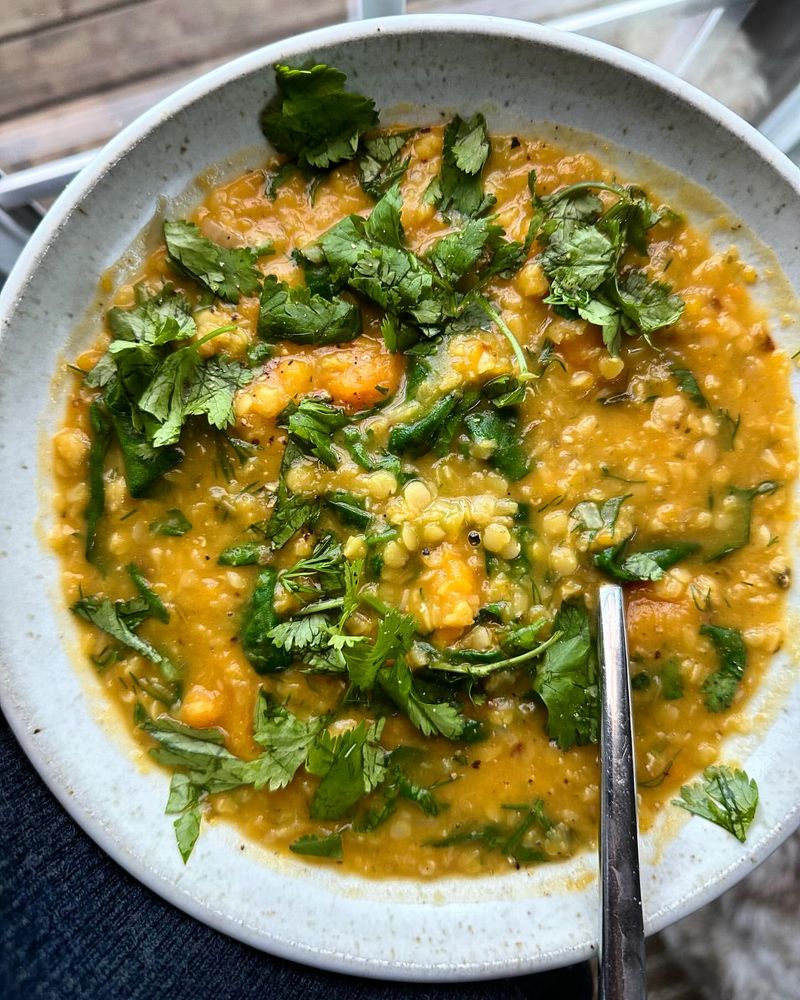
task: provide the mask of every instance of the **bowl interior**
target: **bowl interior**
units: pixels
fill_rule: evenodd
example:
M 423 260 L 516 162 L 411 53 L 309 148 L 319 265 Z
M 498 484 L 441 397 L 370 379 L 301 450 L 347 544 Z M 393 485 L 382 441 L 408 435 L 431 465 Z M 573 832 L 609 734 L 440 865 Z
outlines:
M 588 40 L 564 36 L 526 24 L 486 18 L 424 16 L 340 26 L 271 46 L 217 70 L 172 97 L 127 129 L 64 194 L 37 233 L 0 299 L 0 439 L 5 473 L 0 482 L 0 589 L 0 672 L 3 706 L 25 749 L 59 798 L 102 847 L 151 888 L 199 918 L 247 942 L 293 959 L 342 971 L 400 979 L 465 979 L 513 974 L 577 960 L 595 947 L 597 898 L 593 857 L 495 878 L 427 883 L 367 882 L 272 857 L 220 824 L 205 832 L 188 867 L 182 866 L 162 811 L 168 777 L 143 762 L 106 707 L 88 670 L 74 664 L 72 624 L 59 604 L 58 565 L 43 539 L 48 519 L 47 438 L 60 418 L 62 402 L 51 378 L 83 334 L 95 328 L 104 304 L 97 291 L 98 276 L 120 259 L 115 275 L 134 269 L 151 220 L 199 200 L 196 177 L 204 171 L 222 177 L 264 161 L 257 114 L 274 90 L 272 64 L 321 60 L 345 69 L 351 86 L 374 97 L 386 121 L 436 122 L 453 112 L 485 111 L 492 132 L 551 130 L 615 163 L 624 177 L 654 176 L 642 156 L 669 168 L 652 181 L 663 194 L 713 217 L 720 206 L 699 196 L 681 178 L 710 189 L 749 230 L 736 234 L 744 256 L 776 271 L 761 244 L 770 245 L 787 280 L 766 285 L 785 312 L 800 286 L 797 171 L 746 125 L 699 93 L 632 57 Z M 741 877 L 797 826 L 800 795 L 800 696 L 788 651 L 777 658 L 751 712 L 770 717 L 731 751 L 759 781 L 763 803 L 746 849 L 717 828 L 682 820 L 674 837 L 647 837 L 643 854 L 643 889 L 648 930 L 657 929 L 708 900 Z M 789 327 L 776 331 L 784 345 L 798 335 Z M 592 133 L 581 138 L 564 126 Z

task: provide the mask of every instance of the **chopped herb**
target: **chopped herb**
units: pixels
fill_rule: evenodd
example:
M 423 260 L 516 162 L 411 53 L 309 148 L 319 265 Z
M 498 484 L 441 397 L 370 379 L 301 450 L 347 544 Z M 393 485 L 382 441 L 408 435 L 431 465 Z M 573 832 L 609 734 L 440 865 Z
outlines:
M 169 622 L 170 618 L 169 612 L 161 599 L 135 564 L 130 563 L 127 568 L 130 577 L 141 597 L 145 601 L 150 615 L 165 624 Z
M 613 535 L 621 506 L 626 500 L 630 499 L 631 493 L 623 496 L 610 498 L 601 502 L 593 501 L 583 501 L 577 504 L 570 512 L 570 517 L 574 523 L 574 529 L 583 534 L 587 542 L 592 543 L 599 533 Z
M 755 816 L 759 799 L 757 783 L 742 770 L 721 765 L 708 767 L 704 770 L 702 782 L 683 786 L 680 791 L 680 798 L 672 800 L 674 804 L 719 826 L 731 833 L 741 842 L 745 842 L 748 830 Z
M 291 287 L 279 280 L 273 275 L 268 275 L 264 281 L 261 292 L 258 332 L 264 339 L 275 340 L 286 339 L 297 343 L 318 345 L 337 344 L 355 339 L 361 333 L 361 316 L 357 306 L 340 298 L 328 299 L 316 294 L 311 294 L 307 286 Z
M 781 484 L 773 481 L 764 481 L 757 486 L 747 489 L 731 486 L 728 490 L 728 496 L 734 499 L 735 509 L 731 513 L 733 524 L 730 536 L 719 548 L 706 558 L 706 562 L 718 561 L 749 544 L 752 515 L 753 501 L 758 497 L 772 494 L 778 490 Z
M 434 203 L 446 217 L 453 210 L 465 216 L 478 216 L 492 206 L 496 200 L 494 196 L 483 194 L 482 172 L 490 152 L 490 144 L 483 115 L 477 114 L 467 121 L 457 116 L 447 125 L 444 132 L 442 160 L 439 176 L 434 180 L 426 193 L 426 199 Z
M 218 564 L 228 566 L 240 566 L 262 564 L 266 562 L 272 549 L 268 546 L 253 542 L 243 542 L 229 546 L 221 552 L 218 558 Z
M 278 579 L 283 589 L 296 596 L 309 597 L 329 596 L 343 590 L 344 557 L 340 543 L 334 534 L 328 532 L 319 539 L 309 555 L 301 559 L 291 567 L 280 571 Z
M 322 63 L 305 70 L 280 64 L 275 67 L 278 96 L 264 108 L 261 117 L 261 129 L 278 152 L 288 155 L 302 165 L 312 169 L 325 170 L 338 163 L 352 159 L 356 154 L 361 134 L 378 125 L 378 115 L 372 100 L 344 89 L 346 74 Z
M 162 517 L 150 523 L 149 528 L 152 534 L 167 536 L 176 537 L 186 534 L 192 527 L 191 523 L 186 517 L 183 512 L 176 508 L 169 508 Z
M 369 689 L 373 687 L 379 670 L 388 662 L 393 662 L 410 648 L 411 642 L 416 630 L 414 619 L 391 607 L 379 623 L 377 634 L 373 642 L 366 639 L 351 644 L 343 650 L 344 656 L 351 682 L 358 688 Z
M 689 370 L 673 364 L 671 370 L 679 389 L 688 395 L 694 404 L 702 409 L 708 408 L 708 402 L 701 390 L 693 373 Z
M 381 135 L 362 141 L 362 151 L 358 160 L 359 179 L 363 190 L 372 197 L 377 200 L 404 175 L 410 162 L 410 158 L 402 159 L 402 151 L 409 139 L 416 134 L 416 130 L 412 129 L 385 135 Z
M 313 796 L 310 808 L 311 818 L 319 820 L 338 819 L 348 814 L 361 798 L 373 791 L 386 777 L 388 754 L 378 744 L 383 727 L 383 719 L 368 727 L 365 721 L 335 737 L 331 737 L 327 731 L 322 731 L 310 749 L 306 761 L 307 771 L 322 778 Z
M 261 275 L 255 265 L 259 258 L 274 252 L 270 245 L 255 247 L 222 247 L 202 235 L 196 224 L 182 220 L 164 222 L 164 236 L 168 253 L 172 262 L 183 273 L 193 278 L 215 295 L 234 304 L 243 296 L 257 295 L 261 285 Z
M 548 734 L 562 750 L 588 743 L 596 743 L 598 738 L 599 709 L 596 653 L 591 639 L 588 614 L 585 609 L 564 601 L 554 621 L 553 630 L 559 634 L 558 640 L 546 650 L 542 664 L 537 669 L 533 682 L 533 688 L 545 704 L 548 713 L 547 728 Z
M 494 410 L 486 410 L 481 412 L 467 414 L 464 421 L 467 432 L 473 442 L 486 446 L 493 445 L 493 449 L 488 459 L 490 463 L 511 482 L 516 482 L 525 477 L 532 469 L 528 450 L 524 446 L 517 421 L 507 416 L 502 416 Z
M 739 683 L 744 674 L 747 658 L 746 648 L 740 630 L 705 624 L 700 627 L 700 635 L 710 638 L 719 659 L 719 667 L 706 680 L 701 689 L 708 709 L 713 712 L 720 712 L 730 707 Z
M 428 846 L 445 847 L 466 844 L 479 844 L 492 851 L 499 852 L 518 865 L 547 862 L 550 858 L 544 849 L 544 837 L 555 826 L 546 813 L 543 799 L 538 799 L 531 805 L 503 805 L 503 809 L 517 814 L 519 818 L 513 825 L 490 823 L 480 828 L 464 829 L 457 827 L 447 836 L 438 840 L 428 842 Z
M 426 736 L 439 734 L 449 739 L 472 741 L 480 736 L 480 726 L 472 720 L 467 719 L 457 707 L 449 702 L 430 702 L 423 697 L 405 660 L 399 657 L 392 667 L 380 670 L 376 678 L 381 689 L 407 716 L 410 722 Z

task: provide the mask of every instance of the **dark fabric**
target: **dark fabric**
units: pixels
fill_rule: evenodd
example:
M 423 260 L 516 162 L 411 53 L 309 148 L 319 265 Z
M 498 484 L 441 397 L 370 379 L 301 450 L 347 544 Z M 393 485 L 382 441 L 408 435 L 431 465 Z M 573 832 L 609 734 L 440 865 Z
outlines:
M 3 1000 L 42 998 L 58 1000 L 149 1000 L 156 996 L 172 1000 L 301 998 L 305 1000 L 500 1000 L 586 1000 L 591 994 L 589 965 L 518 979 L 455 986 L 390 984 L 315 971 L 260 953 L 193 920 L 144 888 L 107 857 L 71 820 L 41 782 L 0 715 L 0 988 Z

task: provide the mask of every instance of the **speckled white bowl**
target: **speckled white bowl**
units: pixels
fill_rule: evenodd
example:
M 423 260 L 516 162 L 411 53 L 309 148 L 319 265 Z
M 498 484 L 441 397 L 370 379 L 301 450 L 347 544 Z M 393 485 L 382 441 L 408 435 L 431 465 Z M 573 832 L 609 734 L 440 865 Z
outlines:
M 316 58 L 344 68 L 352 86 L 375 97 L 387 120 L 437 121 L 443 112 L 485 110 L 492 130 L 532 133 L 546 121 L 591 131 L 621 147 L 604 149 L 600 139 L 585 139 L 632 177 L 643 169 L 638 154 L 653 158 L 716 193 L 759 238 L 772 246 L 792 286 L 800 287 L 798 170 L 751 128 L 711 99 L 650 65 L 605 45 L 518 22 L 464 16 L 420 16 L 343 25 L 271 45 L 210 73 L 167 99 L 120 134 L 62 195 L 31 241 L 0 298 L 0 443 L 4 468 L 0 482 L 0 675 L 3 708 L 28 755 L 64 806 L 106 851 L 140 880 L 177 906 L 237 938 L 285 957 L 336 970 L 397 979 L 466 979 L 522 973 L 582 959 L 595 948 L 597 900 L 594 857 L 493 878 L 429 883 L 371 882 L 269 856 L 221 823 L 205 830 L 189 866 L 182 866 L 164 810 L 167 774 L 147 765 L 105 706 L 89 669 L 74 663 L 74 625 L 58 601 L 58 564 L 42 540 L 50 516 L 45 441 L 61 415 L 53 374 L 68 354 L 101 313 L 97 276 L 122 257 L 122 272 L 136 264 L 137 237 L 156 212 L 158 195 L 184 206 L 200 197 L 192 179 L 215 163 L 221 177 L 247 165 L 264 159 L 257 112 L 274 90 L 272 64 Z M 678 833 L 665 841 L 663 830 L 643 843 L 643 890 L 648 931 L 654 931 L 708 901 L 742 877 L 800 822 L 800 689 L 787 654 L 777 657 L 750 714 L 759 719 L 753 734 L 725 751 L 758 778 L 763 801 L 745 849 L 723 831 L 682 814 L 671 821 Z M 738 234 L 746 255 L 759 257 L 758 244 Z

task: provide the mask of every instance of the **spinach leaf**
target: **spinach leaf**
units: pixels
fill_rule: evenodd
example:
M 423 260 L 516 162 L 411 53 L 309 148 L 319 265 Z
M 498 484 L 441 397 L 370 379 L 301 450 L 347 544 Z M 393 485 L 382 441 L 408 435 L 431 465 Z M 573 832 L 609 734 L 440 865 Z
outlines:
M 531 470 L 531 463 L 528 451 L 524 446 L 517 421 L 492 410 L 468 414 L 463 421 L 470 439 L 477 444 L 493 445 L 493 449 L 488 459 L 491 465 L 511 482 L 515 482 L 525 477 Z
M 538 667 L 533 682 L 533 688 L 545 704 L 548 713 L 547 733 L 563 751 L 575 746 L 598 741 L 599 710 L 596 653 L 591 639 L 588 614 L 584 608 L 564 601 L 554 621 L 553 630 L 560 638 L 546 650 L 542 664 Z
M 748 830 L 755 816 L 759 799 L 757 783 L 742 770 L 721 765 L 708 767 L 703 771 L 703 781 L 683 786 L 680 791 L 680 798 L 672 800 L 674 804 L 719 826 L 731 833 L 741 842 L 745 842 Z
M 326 494 L 324 499 L 327 506 L 339 519 L 343 525 L 361 530 L 368 528 L 373 520 L 373 516 L 366 508 L 364 498 L 341 490 L 337 490 Z
M 595 553 L 593 557 L 594 564 L 613 578 L 623 582 L 640 581 L 656 581 L 663 577 L 664 571 L 699 550 L 699 545 L 687 542 L 626 554 L 632 535 L 615 545 L 605 548 Z
M 255 542 L 242 542 L 226 547 L 220 554 L 218 558 L 218 564 L 228 566 L 239 566 L 263 564 L 267 561 L 271 552 L 271 547 Z
M 279 64 L 275 68 L 278 95 L 261 112 L 261 127 L 266 137 L 276 149 L 312 169 L 325 170 L 338 163 L 351 159 L 356 155 L 361 135 L 366 131 L 377 126 L 379 119 L 372 100 L 344 89 L 347 75 L 335 68 L 321 63 L 306 70 Z
M 258 259 L 274 252 L 271 245 L 233 248 L 222 247 L 202 235 L 196 224 L 183 220 L 164 222 L 164 237 L 170 260 L 183 273 L 194 279 L 218 297 L 235 304 L 243 296 L 256 295 L 261 285 L 261 275 L 255 265 Z
M 154 483 L 183 460 L 183 452 L 177 447 L 154 447 L 143 432 L 134 425 L 132 410 L 119 400 L 115 392 L 106 391 L 105 398 L 109 414 L 121 451 L 126 482 L 130 495 L 137 499 L 147 496 Z
M 458 392 L 452 392 L 433 403 L 427 411 L 416 420 L 409 423 L 395 425 L 390 431 L 388 443 L 389 449 L 396 454 L 408 453 L 415 456 L 425 454 L 431 447 L 444 424 L 460 401 L 462 395 Z
M 286 426 L 296 446 L 306 453 L 320 460 L 334 470 L 338 467 L 339 457 L 332 443 L 333 433 L 345 426 L 349 419 L 343 409 L 332 405 L 324 399 L 307 396 L 297 405 L 292 404 L 285 410 L 280 419 L 281 425 Z
M 731 706 L 738 685 L 744 674 L 747 658 L 746 648 L 740 630 L 705 624 L 700 627 L 700 634 L 710 639 L 718 655 L 720 665 L 706 680 L 701 689 L 708 709 L 713 712 L 720 712 Z
M 319 345 L 342 343 L 355 339 L 361 333 L 361 315 L 357 306 L 340 298 L 330 299 L 311 293 L 307 287 L 291 287 L 280 281 L 273 275 L 268 275 L 264 280 L 261 292 L 258 332 L 260 336 L 270 340 L 286 339 L 297 343 Z
M 466 844 L 479 844 L 489 850 L 499 852 L 518 865 L 547 862 L 550 858 L 544 849 L 544 837 L 555 826 L 548 816 L 542 799 L 536 799 L 532 805 L 503 805 L 503 809 L 516 814 L 519 818 L 516 823 L 508 824 L 489 823 L 480 828 L 464 829 L 459 825 L 445 838 L 428 842 L 428 846 L 443 847 Z
M 338 832 L 327 835 L 310 834 L 302 836 L 288 846 L 294 854 L 318 857 L 324 857 L 338 860 L 343 857 L 342 836 Z
M 258 674 L 271 673 L 285 669 L 291 662 L 291 657 L 270 638 L 270 632 L 280 621 L 274 606 L 275 590 L 279 573 L 272 567 L 266 567 L 259 573 L 253 593 L 245 610 L 240 631 L 240 638 L 243 651 Z

